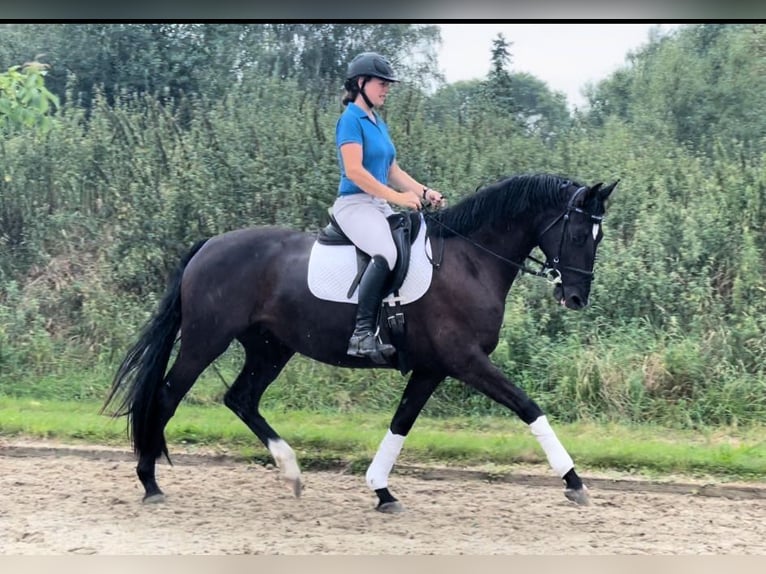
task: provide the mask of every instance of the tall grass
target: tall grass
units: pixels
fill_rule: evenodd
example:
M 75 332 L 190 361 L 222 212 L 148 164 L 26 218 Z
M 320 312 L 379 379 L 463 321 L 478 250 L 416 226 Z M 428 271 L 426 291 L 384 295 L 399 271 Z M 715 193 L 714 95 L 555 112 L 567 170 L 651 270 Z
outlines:
M 700 342 L 697 338 L 655 334 L 641 326 L 631 326 L 585 340 L 575 334 L 562 341 L 531 337 L 522 344 L 512 335 L 502 339 L 492 360 L 554 419 L 567 422 L 584 421 L 631 424 L 658 424 L 670 427 L 694 429 L 719 426 L 731 427 L 761 424 L 766 418 L 766 379 L 731 369 L 727 362 L 719 360 L 714 336 Z M 396 371 L 339 369 L 298 356 L 293 359 L 266 392 L 263 399 L 264 408 L 285 412 L 294 411 L 350 413 L 373 412 L 393 414 L 407 380 Z M 117 365 L 106 356 L 95 362 L 88 353 L 77 354 L 53 344 L 51 339 L 32 329 L 24 346 L 14 345 L 12 353 L 2 358 L 6 367 L 0 374 L 0 395 L 63 400 L 103 400 Z M 511 412 L 458 381 L 448 378 L 438 389 L 424 409 L 424 417 L 482 416 L 515 417 Z M 241 367 L 243 355 L 236 342 L 215 364 L 209 366 L 184 400 L 191 405 L 217 405 Z M 25 369 L 21 366 L 33 364 L 37 368 Z

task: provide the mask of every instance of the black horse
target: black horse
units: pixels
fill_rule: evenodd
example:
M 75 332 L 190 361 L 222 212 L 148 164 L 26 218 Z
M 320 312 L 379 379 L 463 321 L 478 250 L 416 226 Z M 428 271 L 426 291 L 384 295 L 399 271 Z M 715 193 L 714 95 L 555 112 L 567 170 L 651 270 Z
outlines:
M 378 494 L 378 511 L 397 512 L 403 508 L 388 490 L 388 477 L 410 429 L 435 388 L 450 375 L 514 411 L 537 438 L 553 470 L 565 481 L 565 497 L 581 505 L 590 503 L 586 488 L 539 406 L 490 362 L 489 355 L 497 345 L 508 291 L 520 271 L 545 276 L 552 280 L 555 301 L 573 310 L 587 306 L 597 248 L 603 236 L 601 224 L 607 198 L 617 184 L 585 186 L 552 174 L 516 175 L 485 186 L 453 206 L 428 214 L 426 221 L 434 267 L 429 287 L 414 301 L 401 306 L 407 325 L 404 342 L 397 353 L 406 353 L 411 374 L 389 428 L 366 474 L 367 485 Z M 196 244 L 181 262 L 156 311 L 121 364 L 101 412 L 120 396 L 120 403 L 113 416 L 127 415 L 132 443 L 138 459 L 137 474 L 145 489 L 144 501 L 159 501 L 165 498 L 155 479 L 155 462 L 164 453 L 170 462 L 163 429 L 200 374 L 236 340 L 244 347 L 245 359 L 241 372 L 225 394 L 224 402 L 269 449 L 283 476 L 298 497 L 303 486 L 294 451 L 258 412 L 262 394 L 296 352 L 333 366 L 357 368 L 382 367 L 368 359 L 346 355 L 348 340 L 355 324 L 355 304 L 319 299 L 309 288 L 307 277 L 316 234 L 269 226 L 229 231 Z M 166 371 L 180 329 L 180 344 L 173 366 Z M 530 256 L 537 246 L 546 255 L 545 263 Z M 394 360 L 382 368 L 397 368 Z

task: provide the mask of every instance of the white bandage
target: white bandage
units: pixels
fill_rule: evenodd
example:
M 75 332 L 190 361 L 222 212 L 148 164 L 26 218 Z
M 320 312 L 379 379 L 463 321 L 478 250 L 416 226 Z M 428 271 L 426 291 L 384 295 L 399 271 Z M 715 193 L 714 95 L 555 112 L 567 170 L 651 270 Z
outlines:
M 380 444 L 377 452 L 366 473 L 366 481 L 369 487 L 373 490 L 387 487 L 388 483 L 388 477 L 396 461 L 401 450 L 406 437 L 401 435 L 393 434 L 389 429 Z
M 574 467 L 573 460 L 562 445 L 548 422 L 547 417 L 543 414 L 528 426 L 537 439 L 544 451 L 552 469 L 561 477 Z
M 278 467 L 285 478 L 289 480 L 295 480 L 300 478 L 300 471 L 294 451 L 287 442 L 280 438 L 279 440 L 268 439 L 268 448 L 272 455 Z

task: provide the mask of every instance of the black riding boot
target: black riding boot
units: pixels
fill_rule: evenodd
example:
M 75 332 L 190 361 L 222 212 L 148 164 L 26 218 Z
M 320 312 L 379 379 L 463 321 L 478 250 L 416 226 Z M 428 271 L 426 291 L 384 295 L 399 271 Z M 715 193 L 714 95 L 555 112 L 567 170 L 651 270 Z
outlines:
M 374 255 L 371 260 L 360 281 L 358 288 L 358 303 L 355 329 L 349 341 L 348 354 L 353 356 L 368 357 L 378 364 L 386 364 L 385 357 L 389 356 L 396 351 L 392 345 L 380 343 L 376 335 L 377 327 L 377 314 L 381 304 L 383 287 L 389 271 L 385 258 L 379 255 Z

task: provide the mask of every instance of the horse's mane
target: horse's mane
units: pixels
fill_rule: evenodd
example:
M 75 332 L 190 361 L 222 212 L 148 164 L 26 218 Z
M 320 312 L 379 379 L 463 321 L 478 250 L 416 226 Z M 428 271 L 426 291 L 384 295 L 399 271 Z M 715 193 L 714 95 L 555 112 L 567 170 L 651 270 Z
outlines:
M 432 213 L 429 218 L 437 224 L 430 226 L 433 235 L 448 237 L 456 233 L 469 234 L 484 226 L 489 226 L 494 229 L 507 226 L 509 221 L 534 211 L 561 204 L 568 186 L 561 184 L 568 183 L 580 187 L 577 183 L 556 175 L 546 174 L 523 174 L 508 177 L 478 189 L 474 194 L 468 196 L 455 205 Z

